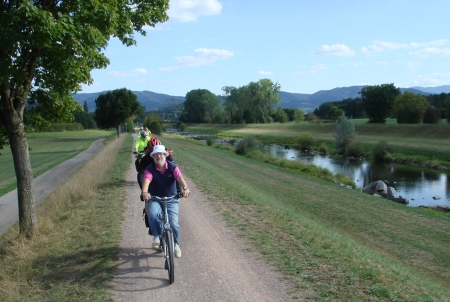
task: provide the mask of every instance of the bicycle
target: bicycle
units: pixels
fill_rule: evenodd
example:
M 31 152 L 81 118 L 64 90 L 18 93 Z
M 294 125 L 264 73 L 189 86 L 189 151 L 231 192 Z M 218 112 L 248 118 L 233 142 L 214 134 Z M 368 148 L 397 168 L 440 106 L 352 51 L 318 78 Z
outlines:
M 162 210 L 159 218 L 162 226 L 162 231 L 160 235 L 160 248 L 164 254 L 165 262 L 165 269 L 168 270 L 168 276 L 170 284 L 174 283 L 174 252 L 175 244 L 172 230 L 170 226 L 168 214 L 167 209 L 167 202 L 175 198 L 181 198 L 183 194 L 179 194 L 169 197 L 161 197 L 153 196 L 146 202 L 155 201 L 163 201 Z M 144 211 L 147 211 L 147 203 Z

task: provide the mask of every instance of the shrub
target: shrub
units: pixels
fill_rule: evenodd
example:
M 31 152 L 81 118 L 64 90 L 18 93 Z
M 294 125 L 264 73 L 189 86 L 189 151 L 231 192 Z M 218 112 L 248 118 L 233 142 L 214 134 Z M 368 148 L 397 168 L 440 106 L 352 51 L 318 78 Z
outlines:
M 347 149 L 349 145 L 356 136 L 355 128 L 353 123 L 343 114 L 341 115 L 340 121 L 336 127 L 335 134 L 334 132 L 334 136 L 336 139 L 336 147 L 339 151 L 342 154 L 347 155 Z
M 236 145 L 235 152 L 236 154 L 240 155 L 244 155 L 256 149 L 257 145 L 257 141 L 253 138 L 252 137 L 248 137 L 238 141 L 240 142 Z
M 423 121 L 423 123 L 431 124 L 435 124 L 438 123 L 441 118 L 441 110 L 437 108 L 433 107 L 428 107 L 424 114 Z
M 326 143 L 321 143 L 318 150 L 321 154 L 326 154 L 328 153 L 328 149 Z
M 358 142 L 354 141 L 348 144 L 347 148 L 345 156 L 357 157 L 361 157 L 364 153 L 364 148 L 362 144 Z
M 386 161 L 388 157 L 389 153 L 393 152 L 392 151 L 391 147 L 388 145 L 386 141 L 379 141 L 373 148 L 373 157 L 375 161 Z
M 304 132 L 306 133 L 302 133 L 297 139 L 297 141 L 299 145 L 299 149 L 304 150 L 309 150 L 314 144 L 314 139 L 311 133 L 309 132 Z
M 206 143 L 209 147 L 210 146 L 214 143 L 215 140 L 214 137 L 210 136 L 209 136 L 207 137 L 206 138 Z
M 184 132 L 185 128 L 186 128 L 186 124 L 182 122 L 178 125 L 178 131 L 183 132 Z

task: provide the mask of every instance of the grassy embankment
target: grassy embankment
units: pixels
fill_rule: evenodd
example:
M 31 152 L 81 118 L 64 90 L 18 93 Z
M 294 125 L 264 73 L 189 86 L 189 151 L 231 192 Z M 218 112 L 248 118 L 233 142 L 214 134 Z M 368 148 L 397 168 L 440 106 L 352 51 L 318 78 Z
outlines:
M 353 190 L 345 189 L 323 180 L 285 172 L 277 166 L 262 163 L 236 155 L 231 152 L 201 145 L 171 136 L 164 136 L 165 143 L 175 150 L 174 156 L 187 176 L 191 178 L 236 230 L 238 235 L 248 238 L 252 244 L 252 249 L 260 250 L 264 258 L 276 265 L 295 286 L 292 290 L 292 296 L 304 297 L 306 291 L 311 299 L 321 301 L 450 301 L 450 261 L 447 254 L 450 244 L 450 219 L 443 215 L 422 209 L 407 207 Z
M 208 196 L 210 201 L 228 220 L 238 235 L 249 239 L 251 249 L 258 249 L 268 261 L 276 265 L 293 284 L 292 296 L 305 297 L 320 301 L 449 301 L 450 267 L 448 252 L 450 245 L 450 218 L 422 209 L 412 208 L 343 188 L 323 180 L 285 172 L 276 166 L 262 163 L 226 151 L 197 144 L 177 137 L 165 136 L 164 143 L 175 150 L 174 156 L 185 174 Z M 39 205 L 40 234 L 31 241 L 17 236 L 17 226 L 1 239 L 0 301 L 60 300 L 94 301 L 109 299 L 107 289 L 120 238 L 120 222 L 123 211 L 125 174 L 130 158 L 131 137 L 121 148 L 109 144 L 92 162 L 106 160 L 77 172 L 79 181 L 88 181 L 80 186 L 73 179 L 57 191 L 61 194 Z M 109 162 L 112 166 L 103 177 L 95 173 L 104 173 Z
M 117 133 L 115 131 L 93 130 L 86 130 L 82 131 L 58 132 L 34 133 L 29 133 L 27 136 L 28 145 L 30 149 L 30 160 L 33 171 L 33 176 L 36 177 L 63 162 L 75 156 L 89 147 L 91 143 L 99 138 L 113 136 Z M 8 145 L 1 151 L 0 160 L 0 196 L 16 188 L 16 179 L 11 150 Z
M 125 176 L 130 164 L 130 152 L 133 138 L 129 135 L 121 135 L 120 140 L 110 136 L 105 147 L 91 160 L 78 170 L 62 185 L 37 207 L 39 231 L 31 240 L 19 235 L 17 223 L 0 238 L 0 301 L 112 301 L 108 291 L 117 257 L 121 236 L 121 223 L 125 209 Z
M 371 156 L 371 151 L 374 145 L 380 141 L 386 141 L 393 150 L 391 156 L 396 162 L 414 165 L 421 165 L 436 168 L 440 166 L 450 167 L 450 124 L 441 123 L 433 125 L 429 124 L 397 124 L 390 120 L 385 124 L 369 124 L 364 120 L 353 120 L 357 136 L 356 141 L 362 145 L 365 150 L 366 156 Z M 281 124 L 277 123 L 269 124 L 225 125 L 192 124 L 186 128 L 186 132 L 213 133 L 220 137 L 241 137 L 252 136 L 265 143 L 273 143 L 294 146 L 298 144 L 296 139 L 300 134 L 310 132 L 317 141 L 327 141 L 329 148 L 333 148 L 335 140 L 333 136 L 337 124 L 313 124 L 306 122 L 297 124 L 291 123 Z

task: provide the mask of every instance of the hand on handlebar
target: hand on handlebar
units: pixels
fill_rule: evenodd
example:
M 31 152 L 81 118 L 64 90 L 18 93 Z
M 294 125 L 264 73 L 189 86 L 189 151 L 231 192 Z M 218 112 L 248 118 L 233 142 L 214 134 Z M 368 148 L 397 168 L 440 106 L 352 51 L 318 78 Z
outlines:
M 151 199 L 151 195 L 147 192 L 143 193 L 141 193 L 141 200 L 146 201 L 147 201 Z

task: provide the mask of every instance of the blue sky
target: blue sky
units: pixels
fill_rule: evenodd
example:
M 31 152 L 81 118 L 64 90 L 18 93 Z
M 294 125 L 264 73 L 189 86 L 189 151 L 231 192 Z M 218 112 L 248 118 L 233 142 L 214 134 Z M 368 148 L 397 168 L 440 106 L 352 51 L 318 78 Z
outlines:
M 431 87 L 450 84 L 450 38 L 449 23 L 450 0 L 419 1 L 415 0 L 182 0 L 171 0 L 169 12 L 170 21 L 147 29 L 147 36 L 136 35 L 137 46 L 127 47 L 113 38 L 104 52 L 111 62 L 107 69 L 93 70 L 94 85 L 83 85 L 80 94 L 125 88 L 135 91 L 145 90 L 177 96 L 184 96 L 192 89 L 207 89 L 216 94 L 222 94 L 222 87 L 227 86 L 239 87 L 266 77 L 279 83 L 282 91 L 297 93 L 314 93 L 318 91 L 355 85 L 375 85 L 390 83 L 403 88 L 416 86 Z

